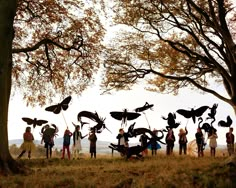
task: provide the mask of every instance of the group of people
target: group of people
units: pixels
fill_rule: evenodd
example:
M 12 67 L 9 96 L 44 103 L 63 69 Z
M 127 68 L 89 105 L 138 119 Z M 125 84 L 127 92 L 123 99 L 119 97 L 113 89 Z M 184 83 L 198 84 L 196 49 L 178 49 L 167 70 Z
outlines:
M 63 139 L 62 158 L 63 160 L 65 157 L 65 151 L 67 151 L 68 159 L 70 159 L 70 145 L 71 137 L 73 137 L 73 145 L 72 149 L 73 159 L 78 159 L 79 153 L 82 149 L 81 144 L 81 139 L 82 139 L 89 135 L 82 136 L 79 125 L 76 125 L 73 133 L 67 128 L 64 133 Z M 34 137 L 31 131 L 31 127 L 26 127 L 25 134 L 24 132 L 23 137 L 24 141 L 20 147 L 22 151 L 19 155 L 18 158 L 22 157 L 27 150 L 28 152 L 28 158 L 31 159 L 31 153 L 35 148 L 34 142 Z M 181 128 L 178 135 L 179 139 L 179 155 L 187 154 L 187 142 L 188 144 L 187 136 L 188 132 L 185 127 L 185 130 Z M 198 157 L 203 157 L 204 153 L 205 145 L 206 145 L 204 135 L 201 129 L 199 127 L 195 135 L 197 145 L 197 149 Z M 169 129 L 167 134 L 165 138 L 166 144 L 166 155 L 172 155 L 174 146 L 176 140 L 173 129 Z M 42 145 L 44 141 L 44 146 L 46 149 L 46 158 L 51 158 L 52 154 L 52 149 L 54 145 L 54 135 L 50 137 L 43 133 L 41 143 Z M 127 135 L 121 127 L 117 136 L 118 142 L 119 147 L 123 149 L 125 154 L 128 149 L 129 145 L 128 133 Z M 210 154 L 214 157 L 216 153 L 217 141 L 218 135 L 217 137 L 216 129 L 212 129 L 212 130 L 208 132 L 209 145 L 210 149 Z M 226 138 L 227 148 L 229 156 L 231 156 L 234 152 L 234 138 L 233 129 L 231 126 L 226 134 Z M 94 130 L 91 130 L 88 138 L 90 142 L 90 150 L 91 158 L 96 158 L 96 145 L 97 137 Z M 156 155 L 156 153 L 158 148 L 158 144 L 155 140 L 155 142 L 150 142 L 150 148 L 152 151 L 152 155 Z M 148 139 L 147 135 L 143 134 L 140 137 L 141 146 L 146 146 L 147 144 Z M 142 153 L 143 156 L 147 155 L 147 147 L 145 147 Z M 45 129 L 49 128 L 49 125 L 45 125 Z M 156 134 L 155 130 L 154 128 L 153 133 Z
M 204 156 L 204 152 L 205 146 L 206 144 L 204 135 L 201 129 L 202 128 L 197 128 L 197 132 L 195 133 L 195 137 L 197 145 L 197 151 L 198 157 L 202 157 Z M 185 127 L 185 130 L 181 128 L 178 135 L 179 137 L 179 155 L 182 155 L 182 151 L 186 156 L 187 152 L 187 141 L 188 143 L 187 136 L 185 136 L 189 133 Z M 217 144 L 217 138 L 218 138 L 215 127 L 208 132 L 209 145 L 210 149 L 210 153 L 212 157 L 215 157 Z M 172 129 L 169 129 L 167 134 L 166 137 L 166 153 L 167 155 L 171 155 L 173 152 L 175 137 L 174 133 Z M 231 126 L 228 133 L 226 133 L 226 138 L 227 148 L 229 156 L 231 156 L 234 152 L 234 138 L 233 129 Z
M 63 144 L 61 160 L 65 158 L 65 153 L 67 150 L 68 159 L 72 158 L 70 157 L 71 151 L 70 153 L 71 136 L 73 139 L 73 144 L 72 149 L 73 159 L 79 159 L 79 154 L 82 149 L 81 142 L 82 139 L 88 136 L 88 140 L 90 141 L 90 150 L 91 158 L 96 158 L 96 145 L 97 137 L 94 130 L 91 130 L 90 133 L 83 136 L 80 130 L 80 126 L 76 124 L 75 129 L 75 130 L 72 134 L 68 128 L 64 131 L 63 140 Z M 25 133 L 23 135 L 23 142 L 20 147 L 22 151 L 17 158 L 21 158 L 24 154 L 27 150 L 28 152 L 28 156 L 29 160 L 31 157 L 31 152 L 35 149 L 34 138 L 33 134 L 31 132 L 31 127 L 26 127 Z M 42 138 L 41 143 L 42 145 L 44 142 L 44 147 L 46 150 L 46 158 L 51 158 L 52 156 L 52 149 L 54 145 L 54 136 L 56 135 L 42 134 Z M 45 129 L 49 129 L 49 125 L 45 125 Z

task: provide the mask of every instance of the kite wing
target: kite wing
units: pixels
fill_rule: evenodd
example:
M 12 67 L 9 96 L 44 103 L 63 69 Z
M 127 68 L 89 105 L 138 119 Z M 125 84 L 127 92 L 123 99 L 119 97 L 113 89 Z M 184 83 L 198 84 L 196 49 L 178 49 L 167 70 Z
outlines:
M 175 111 L 186 118 L 191 118 L 192 116 L 192 111 L 185 110 L 183 109 L 178 109 L 180 110 Z
M 133 112 L 127 112 L 126 114 L 127 120 L 133 120 L 139 117 L 141 114 Z
M 110 114 L 114 119 L 121 120 L 123 119 L 123 112 L 122 112 L 112 111 L 114 112 L 110 112 Z
M 194 115 L 198 117 L 202 116 L 205 111 L 210 107 L 207 106 L 203 106 L 195 110 L 194 111 Z
M 40 125 L 44 124 L 49 122 L 46 120 L 38 120 L 36 121 L 36 125 L 42 126 Z
M 67 97 L 62 101 L 60 105 L 61 105 L 61 107 L 64 111 L 68 109 L 69 104 L 72 98 L 73 97 L 69 96 Z
M 26 122 L 28 125 L 32 125 L 34 122 L 34 120 L 30 118 L 24 117 L 21 119 Z
M 46 108 L 44 109 L 47 111 L 54 112 L 52 113 L 59 114 L 61 110 L 60 104 L 56 104 L 58 105 L 53 105 Z

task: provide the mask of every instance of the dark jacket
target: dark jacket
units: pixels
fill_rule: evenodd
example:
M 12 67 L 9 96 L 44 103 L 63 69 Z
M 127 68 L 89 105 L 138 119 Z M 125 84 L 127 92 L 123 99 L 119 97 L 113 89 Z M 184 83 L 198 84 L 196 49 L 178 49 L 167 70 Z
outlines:
M 128 137 L 128 133 L 124 133 L 122 136 L 122 134 L 118 134 L 116 138 L 118 139 L 118 145 L 120 145 L 120 140 L 123 136 L 126 143 L 127 142 L 129 141 Z
M 201 132 L 197 132 L 195 135 L 197 145 L 198 144 L 203 144 L 204 142 L 203 133 Z

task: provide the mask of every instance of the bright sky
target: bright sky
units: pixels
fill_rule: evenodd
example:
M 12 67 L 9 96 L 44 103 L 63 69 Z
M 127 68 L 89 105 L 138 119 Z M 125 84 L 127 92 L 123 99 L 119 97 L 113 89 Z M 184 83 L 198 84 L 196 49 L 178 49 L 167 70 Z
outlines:
M 209 94 L 203 95 L 191 90 L 182 90 L 178 96 L 160 94 L 146 91 L 141 87 L 137 87 L 131 91 L 127 91 L 113 92 L 116 94 L 110 95 L 100 95 L 100 91 L 98 87 L 94 87 L 87 90 L 80 96 L 73 96 L 68 109 L 57 115 L 51 112 L 44 111 L 46 107 L 61 102 L 56 100 L 53 104 L 49 104 L 43 107 L 38 107 L 32 108 L 26 106 L 21 96 L 15 96 L 10 100 L 8 134 L 10 139 L 21 139 L 27 125 L 21 118 L 24 117 L 34 118 L 46 120 L 51 124 L 52 123 L 56 124 L 59 128 L 59 137 L 62 137 L 67 125 L 71 131 L 74 131 L 74 127 L 71 122 L 78 123 L 77 118 L 78 113 L 85 110 L 98 113 L 98 115 L 105 119 L 105 123 L 107 127 L 113 133 L 111 133 L 105 129 L 101 134 L 97 134 L 99 140 L 108 141 L 115 143 L 117 143 L 116 137 L 121 126 L 121 121 L 115 119 L 110 116 L 110 111 L 123 111 L 125 108 L 132 112 L 135 108 L 143 106 L 147 102 L 150 104 L 154 104 L 153 110 L 145 110 L 146 118 L 144 114 L 132 121 L 128 121 L 128 125 L 124 128 L 126 132 L 130 124 L 136 122 L 135 127 L 143 127 L 148 128 L 150 123 L 151 129 L 161 129 L 167 127 L 167 121 L 162 119 L 162 116 L 167 117 L 169 112 L 173 113 L 180 109 L 190 110 L 192 108 L 199 108 L 200 106 L 207 105 L 211 107 L 214 103 L 218 104 L 216 119 L 214 126 L 218 131 L 218 144 L 225 144 L 225 135 L 229 128 L 218 127 L 218 121 L 222 120 L 226 121 L 226 117 L 230 115 L 233 121 L 233 127 L 235 123 L 235 117 L 234 112 L 231 106 L 219 100 L 215 97 Z M 194 124 L 191 119 L 187 119 L 176 112 L 176 122 L 181 122 L 181 125 L 174 131 L 177 139 L 177 135 L 180 128 L 187 126 L 189 133 L 187 137 L 189 141 L 193 140 L 197 129 L 198 123 Z M 40 133 L 41 127 L 37 126 L 32 132 L 33 132 L 35 139 L 41 139 Z M 84 125 L 82 131 L 82 135 L 87 134 L 89 125 Z M 84 120 L 92 126 L 96 124 L 92 121 L 85 118 Z M 138 138 L 131 138 L 129 142 L 138 142 Z M 209 110 L 207 110 L 203 115 L 203 119 L 208 116 Z M 66 122 L 64 120 L 63 115 L 64 115 Z

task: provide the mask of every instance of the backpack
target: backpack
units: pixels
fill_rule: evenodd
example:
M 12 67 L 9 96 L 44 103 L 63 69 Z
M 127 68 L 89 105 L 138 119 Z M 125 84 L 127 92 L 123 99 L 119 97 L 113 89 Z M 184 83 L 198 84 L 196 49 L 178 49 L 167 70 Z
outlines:
M 64 145 L 69 146 L 70 144 L 71 136 L 69 134 L 65 134 L 64 137 L 63 145 L 64 143 Z

